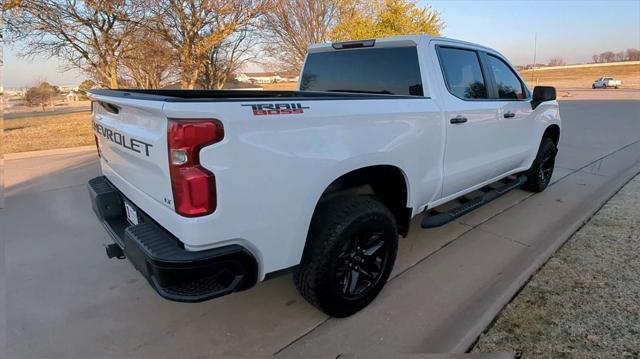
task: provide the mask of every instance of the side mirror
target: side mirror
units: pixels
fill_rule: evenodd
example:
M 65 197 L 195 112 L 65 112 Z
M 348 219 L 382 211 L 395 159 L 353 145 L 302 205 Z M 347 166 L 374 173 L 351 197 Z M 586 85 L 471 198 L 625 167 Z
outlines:
M 545 86 L 536 86 L 533 91 L 533 94 L 531 103 L 532 109 L 534 109 L 539 106 L 542 102 L 556 100 L 556 91 L 555 87 Z

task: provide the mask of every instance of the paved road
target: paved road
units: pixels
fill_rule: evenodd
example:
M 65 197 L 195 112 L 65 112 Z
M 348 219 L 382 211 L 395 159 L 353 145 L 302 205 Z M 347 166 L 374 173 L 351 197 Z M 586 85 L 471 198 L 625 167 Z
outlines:
M 4 113 L 4 119 L 7 120 L 22 118 L 29 117 L 35 117 L 50 116 L 64 114 L 78 113 L 83 112 L 87 112 L 91 110 L 90 106 L 85 106 L 81 107 L 71 108 L 57 109 L 56 111 L 44 112 L 39 111 L 35 112 L 26 112 Z
M 622 99 L 635 100 L 640 100 L 640 89 L 626 88 L 614 89 L 610 88 L 606 89 L 576 88 L 558 88 L 558 95 L 560 100 L 618 100 Z
M 296 292 L 289 275 L 260 284 L 251 290 L 199 304 L 172 303 L 159 298 L 128 262 L 108 260 L 100 244 L 108 239 L 91 211 L 84 183 L 99 172 L 93 151 L 6 160 L 7 208 L 0 210 L 0 235 L 5 246 L 6 290 L 5 316 L 8 357 L 120 357 L 124 356 L 180 358 L 226 354 L 272 355 L 334 355 L 338 353 L 408 353 L 464 351 L 536 268 L 591 214 L 640 169 L 640 101 L 564 101 L 560 104 L 565 126 L 553 184 L 545 193 L 533 195 L 518 189 L 451 224 L 435 229 L 422 231 L 416 221 L 408 238 L 401 241 L 397 265 L 389 284 L 372 305 L 348 319 L 330 319 L 306 303 Z

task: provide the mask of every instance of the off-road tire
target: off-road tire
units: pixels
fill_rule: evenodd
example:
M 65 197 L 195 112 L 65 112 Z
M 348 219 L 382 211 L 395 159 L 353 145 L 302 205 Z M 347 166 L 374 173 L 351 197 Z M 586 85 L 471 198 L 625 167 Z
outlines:
M 386 283 L 394 265 L 398 243 L 397 227 L 394 216 L 386 206 L 371 196 L 344 196 L 328 200 L 319 204 L 314 213 L 301 263 L 294 272 L 294 281 L 301 295 L 310 303 L 328 315 L 335 317 L 347 317 L 367 306 L 379 293 Z M 345 246 L 349 247 L 348 243 L 361 243 L 360 237 L 366 237 L 369 232 L 374 233 L 376 241 L 383 243 L 376 255 L 381 254 L 380 250 L 384 250 L 386 260 L 380 262 L 379 271 L 368 271 L 367 276 L 374 272 L 378 274 L 376 281 L 368 281 L 368 277 L 356 277 L 356 284 L 358 279 L 370 282 L 370 287 L 360 295 L 349 298 L 344 291 L 352 287 L 340 284 L 349 282 L 353 277 L 351 270 L 344 271 Z M 342 282 L 336 277 L 345 272 L 346 278 Z
M 556 144 L 549 137 L 544 137 L 541 142 L 537 155 L 530 169 L 525 174 L 527 177 L 527 181 L 523 186 L 524 189 L 533 192 L 543 192 L 549 184 L 552 176 L 555 163 L 555 159 L 557 152 Z

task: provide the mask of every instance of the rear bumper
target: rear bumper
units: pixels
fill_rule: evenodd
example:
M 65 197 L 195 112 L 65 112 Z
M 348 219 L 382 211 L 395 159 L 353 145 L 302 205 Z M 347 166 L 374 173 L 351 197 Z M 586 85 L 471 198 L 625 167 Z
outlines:
M 133 225 L 127 220 L 124 208 L 125 197 L 103 176 L 94 178 L 87 183 L 94 211 L 116 244 L 123 250 L 124 254 L 134 266 L 148 281 L 153 288 L 163 297 L 170 300 L 185 302 L 198 302 L 214 298 L 252 287 L 257 282 L 257 262 L 250 252 L 238 245 L 233 245 L 197 252 L 186 251 L 176 238 L 150 218 L 132 203 L 128 201 L 137 211 L 139 218 L 139 224 Z

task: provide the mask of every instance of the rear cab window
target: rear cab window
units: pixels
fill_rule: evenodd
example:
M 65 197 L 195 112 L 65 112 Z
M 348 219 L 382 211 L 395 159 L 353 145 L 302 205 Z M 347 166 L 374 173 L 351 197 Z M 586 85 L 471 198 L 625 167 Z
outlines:
M 325 52 L 311 53 L 307 56 L 300 82 L 300 91 L 310 91 L 346 92 L 414 96 L 420 96 L 424 95 L 417 50 L 415 46 L 393 47 L 338 50 Z

